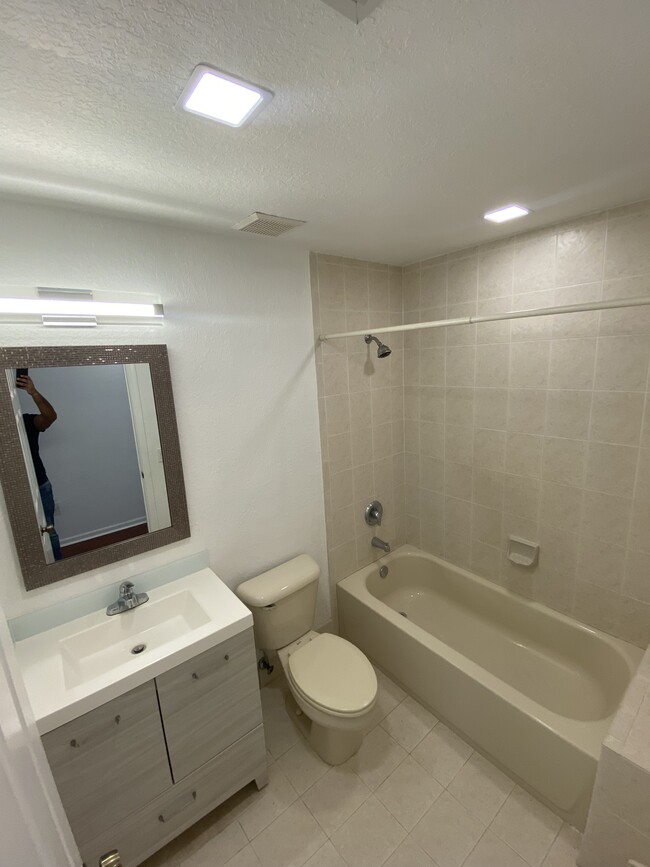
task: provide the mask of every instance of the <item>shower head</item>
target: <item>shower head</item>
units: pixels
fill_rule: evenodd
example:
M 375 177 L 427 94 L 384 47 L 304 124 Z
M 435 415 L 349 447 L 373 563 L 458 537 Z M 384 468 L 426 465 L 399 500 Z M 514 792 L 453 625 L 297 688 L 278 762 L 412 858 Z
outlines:
M 384 358 L 390 355 L 392 351 L 388 346 L 382 343 L 379 339 L 372 335 L 368 334 L 364 337 L 365 343 L 369 345 L 372 341 L 376 342 L 378 347 L 377 352 L 377 358 Z

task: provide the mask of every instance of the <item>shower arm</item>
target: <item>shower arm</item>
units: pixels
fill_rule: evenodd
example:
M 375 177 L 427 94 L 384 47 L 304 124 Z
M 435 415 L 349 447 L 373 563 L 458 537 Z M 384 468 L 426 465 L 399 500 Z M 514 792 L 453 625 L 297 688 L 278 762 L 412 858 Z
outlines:
M 479 315 L 443 320 L 438 320 L 374 328 L 366 328 L 362 330 L 328 334 L 319 336 L 319 342 L 341 338 L 402 332 L 425 329 L 475 324 L 561 314 L 585 312 L 646 306 L 650 305 L 650 296 L 625 299 L 597 301 L 578 304 L 532 309 L 496 314 Z

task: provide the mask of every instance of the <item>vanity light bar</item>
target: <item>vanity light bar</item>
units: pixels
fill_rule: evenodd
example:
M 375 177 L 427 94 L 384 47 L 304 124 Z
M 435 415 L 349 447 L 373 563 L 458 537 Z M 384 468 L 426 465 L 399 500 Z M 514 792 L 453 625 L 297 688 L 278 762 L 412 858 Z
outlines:
M 0 299 L 0 319 L 11 322 L 32 321 L 41 317 L 43 325 L 74 326 L 79 327 L 95 325 L 99 323 L 113 323 L 162 324 L 164 313 L 163 305 L 156 303 L 113 302 L 61 297 L 56 298 L 46 297 L 43 291 L 40 298 L 18 297 Z

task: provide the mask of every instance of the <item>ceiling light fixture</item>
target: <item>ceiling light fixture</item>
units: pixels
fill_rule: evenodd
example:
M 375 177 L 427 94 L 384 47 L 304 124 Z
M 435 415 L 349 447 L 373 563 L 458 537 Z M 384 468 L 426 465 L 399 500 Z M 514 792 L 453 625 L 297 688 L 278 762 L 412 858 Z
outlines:
M 522 217 L 530 213 L 530 211 L 524 207 L 514 204 L 512 204 L 504 207 L 484 214 L 484 219 L 492 222 L 499 223 Z
M 205 65 L 201 64 L 195 68 L 176 106 L 186 111 L 208 118 L 232 127 L 241 127 L 250 122 L 274 96 L 272 92 Z

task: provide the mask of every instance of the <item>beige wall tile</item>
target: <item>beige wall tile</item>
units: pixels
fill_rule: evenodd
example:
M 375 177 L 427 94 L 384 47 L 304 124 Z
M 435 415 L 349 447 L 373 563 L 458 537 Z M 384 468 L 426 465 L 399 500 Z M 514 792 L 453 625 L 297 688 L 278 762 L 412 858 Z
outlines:
M 628 277 L 646 273 L 650 273 L 650 247 L 647 242 L 650 235 L 650 213 L 646 212 L 610 218 L 608 222 L 608 231 L 605 258 L 605 278 L 622 277 Z
M 508 387 L 509 371 L 510 346 L 506 344 L 488 344 L 476 346 L 476 371 L 475 386 L 480 387 L 503 388 Z
M 478 268 L 478 295 L 480 299 L 488 299 L 510 295 L 513 288 L 514 264 L 514 244 L 494 249 L 479 249 Z
M 473 485 L 473 468 L 469 465 L 447 461 L 445 464 L 444 481 L 444 491 L 448 496 L 467 500 L 471 500 Z
M 640 439 L 644 400 L 644 395 L 637 393 L 611 392 L 595 391 L 593 397 L 593 402 L 590 432 L 590 440 L 626 445 L 637 445 Z
M 542 452 L 545 441 L 543 437 L 524 433 L 508 433 L 506 440 L 506 451 L 505 468 L 508 473 L 533 477 L 539 477 L 541 473 Z
M 446 382 L 447 386 L 456 387 L 474 387 L 475 369 L 475 362 L 476 348 L 473 344 L 468 346 L 453 346 L 447 348 L 445 361 L 446 367 Z
M 560 437 L 576 439 L 584 439 L 588 436 L 592 397 L 592 393 L 588 391 L 568 391 L 549 391 L 547 399 L 545 432 L 547 436 Z
M 630 500 L 592 491 L 585 491 L 583 503 L 582 531 L 584 535 L 617 545 L 626 545 L 632 503 Z
M 543 481 L 541 491 L 539 519 L 541 524 L 571 533 L 577 533 L 580 528 L 583 492 L 581 488 L 566 486 Z
M 635 391 L 645 391 L 646 387 L 648 371 L 648 363 L 650 355 L 650 342 L 644 336 L 623 336 L 619 337 L 599 337 L 595 373 L 594 386 L 596 390 Z
M 559 232 L 557 238 L 557 264 L 556 279 L 559 286 L 591 282 L 602 278 L 603 268 L 603 259 L 605 247 L 606 223 L 604 219 L 596 223 L 579 225 Z
M 452 305 L 462 303 L 476 301 L 478 289 L 478 258 L 475 254 L 468 257 L 449 262 L 447 274 L 447 292 L 448 304 Z
M 550 363 L 548 385 L 549 389 L 571 389 L 580 390 L 593 388 L 596 351 L 596 339 L 552 340 L 550 348 Z
M 476 388 L 474 394 L 474 426 L 480 428 L 486 428 L 505 431 L 507 423 L 508 411 L 508 389 L 484 388 Z
M 548 341 L 538 342 L 522 342 L 513 344 L 511 348 L 510 359 L 509 386 L 515 389 L 527 388 L 542 389 L 547 387 L 548 381 L 550 345 Z
M 583 486 L 584 472 L 587 443 L 582 440 L 546 437 L 544 440 L 541 475 L 545 481 L 566 485 Z
M 527 293 L 552 288 L 555 284 L 556 246 L 556 236 L 552 235 L 526 240 L 516 245 L 514 260 L 514 277 L 513 292 L 518 293 Z
M 541 390 L 527 389 L 509 389 L 507 428 L 510 432 L 537 434 L 542 434 L 544 430 L 546 413 L 546 392 Z
M 502 430 L 476 428 L 474 432 L 474 441 L 473 462 L 475 467 L 480 468 L 503 471 L 505 466 L 506 433 Z
M 537 521 L 538 517 L 541 486 L 539 479 L 520 476 L 507 475 L 505 482 L 505 511 L 512 515 L 530 520 Z
M 631 498 L 633 494 L 638 455 L 639 450 L 634 447 L 593 442 L 589 444 L 585 480 L 585 488 L 592 490 L 599 491 L 623 497 Z

